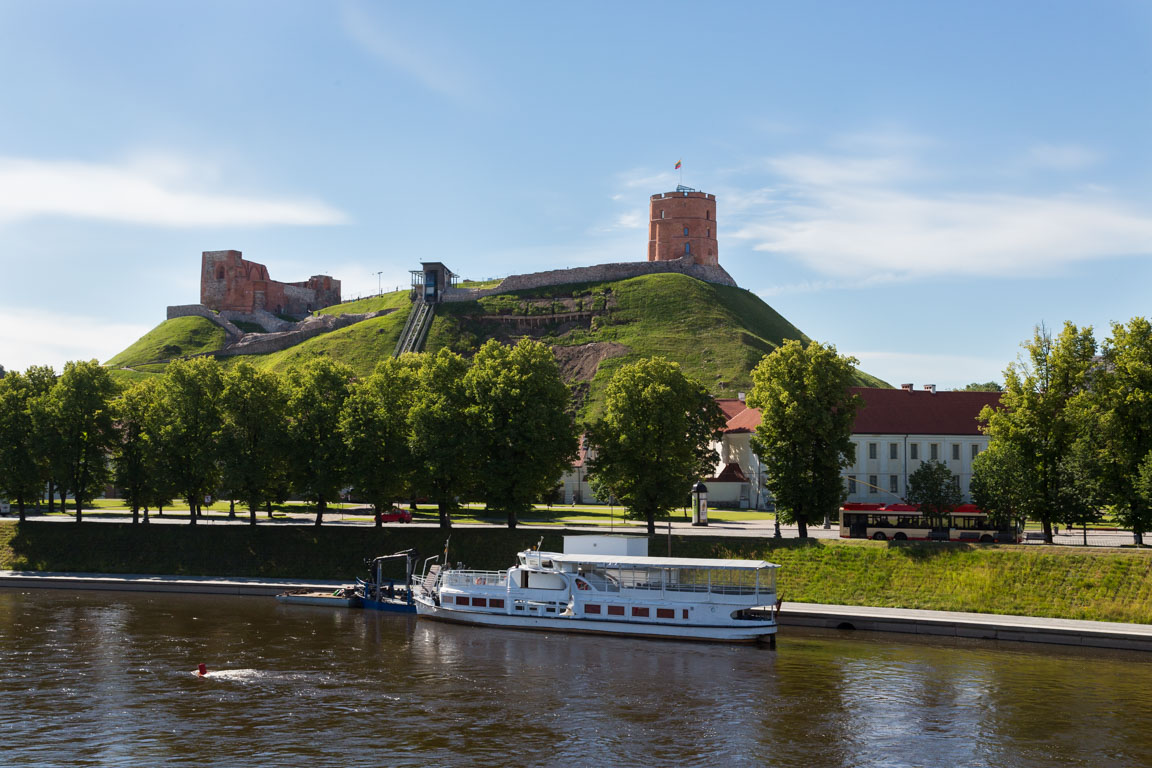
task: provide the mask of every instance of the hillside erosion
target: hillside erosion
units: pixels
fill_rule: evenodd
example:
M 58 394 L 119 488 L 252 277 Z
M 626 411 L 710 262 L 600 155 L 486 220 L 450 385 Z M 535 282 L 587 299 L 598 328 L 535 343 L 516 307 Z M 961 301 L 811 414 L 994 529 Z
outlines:
M 779 596 L 793 602 L 891 607 L 1152 624 L 1152 552 L 1127 550 L 1079 551 L 1069 548 L 949 544 L 776 540 L 726 537 L 673 536 L 674 556 L 764 559 L 782 565 L 778 578 Z M 400 527 L 370 528 L 270 525 L 258 527 L 49 523 L 0 523 L 0 569 L 55 571 L 351 580 L 365 571 L 364 559 L 413 547 L 427 557 L 444 551 L 445 533 L 435 529 Z M 542 530 L 459 527 L 452 532 L 449 558 L 480 569 L 507 569 L 518 551 L 534 546 L 543 532 L 543 548 L 561 550 L 563 529 Z M 649 546 L 653 555 L 665 553 L 666 539 L 659 535 Z

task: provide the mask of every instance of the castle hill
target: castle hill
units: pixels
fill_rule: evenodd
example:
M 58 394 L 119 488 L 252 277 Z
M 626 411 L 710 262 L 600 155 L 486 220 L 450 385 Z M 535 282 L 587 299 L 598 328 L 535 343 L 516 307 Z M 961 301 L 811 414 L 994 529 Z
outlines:
M 11 0 L 3 10 L 0 235 L 5 284 L 0 330 L 0 763 L 15 766 L 542 766 L 1146 766 L 1152 764 L 1152 382 L 1152 216 L 1146 183 L 1148 10 L 1136 4 L 938 4 L 629 3 L 603 9 L 542 4 L 188 3 L 57 4 Z

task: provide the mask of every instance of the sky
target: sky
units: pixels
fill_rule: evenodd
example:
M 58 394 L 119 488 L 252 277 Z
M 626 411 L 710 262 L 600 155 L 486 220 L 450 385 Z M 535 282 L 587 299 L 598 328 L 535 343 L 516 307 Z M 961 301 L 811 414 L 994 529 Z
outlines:
M 932 3 L 910 2 L 477 2 L 0 0 L 0 364 L 9 369 L 112 356 L 165 318 L 165 306 L 198 302 L 200 252 L 235 248 L 285 282 L 327 273 L 342 281 L 345 298 L 406 286 L 419 261 L 439 261 L 470 279 L 647 258 L 648 196 L 684 185 L 716 194 L 720 264 L 809 336 L 858 359 L 861 368 L 893 384 L 953 386 L 998 379 L 1038 324 L 1093 326 L 1103 342 L 1111 324 L 1152 312 L 1152 3 L 1133 0 Z

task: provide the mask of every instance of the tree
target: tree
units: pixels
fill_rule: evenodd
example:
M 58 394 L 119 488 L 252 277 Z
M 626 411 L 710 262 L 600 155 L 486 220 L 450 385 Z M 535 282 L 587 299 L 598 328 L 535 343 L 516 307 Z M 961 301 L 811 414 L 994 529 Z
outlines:
M 223 388 L 223 372 L 218 362 L 213 358 L 202 357 L 188 360 L 175 360 L 169 363 L 157 392 L 156 406 L 153 412 L 157 448 L 163 459 L 163 472 L 167 485 L 183 496 L 189 504 L 190 524 L 197 524 L 204 498 L 216 488 L 219 478 L 220 443 L 223 420 L 220 401 Z
M 943 463 L 929 460 L 924 462 L 908 477 L 907 502 L 919 505 L 921 513 L 931 521 L 934 528 L 947 528 L 950 513 L 963 502 L 956 476 Z
M 463 383 L 469 364 L 463 357 L 447 349 L 441 349 L 433 356 L 425 356 L 419 371 L 419 383 L 414 403 L 409 413 L 409 445 L 418 467 L 415 483 L 437 504 L 441 529 L 451 529 L 451 515 L 459 497 L 471 493 L 474 486 L 477 459 L 473 432 L 467 421 L 468 402 Z
M 1037 327 L 1031 341 L 1024 344 L 1025 358 L 1009 365 L 1005 372 L 1005 387 L 1000 410 L 985 406 L 980 416 L 993 448 L 998 444 L 1011 446 L 1020 463 L 1020 471 L 1014 475 L 1018 482 L 1026 483 L 1028 489 L 1014 494 L 1018 499 L 1026 492 L 1034 494 L 1028 515 L 1042 524 L 1046 542 L 1052 543 L 1052 522 L 1068 519 L 1079 513 L 1078 508 L 1087 492 L 1075 482 L 1083 474 L 1069 470 L 1073 445 L 1077 435 L 1077 413 L 1068 406 L 1074 397 L 1087 389 L 1096 348 L 1090 327 L 1081 330 L 1071 323 L 1066 324 L 1055 339 L 1044 326 Z
M 109 476 L 106 455 L 114 440 L 111 403 L 117 392 L 117 387 L 108 371 L 95 360 L 67 362 L 62 374 L 47 396 L 46 412 L 60 437 L 60 459 L 66 468 L 66 475 L 75 500 L 76 521 L 81 523 L 84 501 L 94 498 Z
M 539 342 L 524 338 L 511 349 L 495 340 L 486 342 L 474 358 L 463 383 L 469 400 L 469 422 L 476 431 L 480 464 L 477 480 L 479 494 L 489 507 L 506 512 L 509 529 L 517 526 L 517 515 L 531 509 L 534 502 L 553 490 L 565 470 L 571 466 L 577 446 L 574 424 L 566 411 L 570 398 L 551 349 Z
M 1040 494 L 1035 482 L 1036 477 L 1027 472 L 1025 464 L 1018 448 L 1013 444 L 1001 441 L 991 443 L 988 449 L 980 453 L 973 461 L 973 474 L 970 485 L 970 491 L 975 505 L 988 514 L 991 523 L 1002 530 L 1021 524 L 1026 519 L 1036 516 L 1036 504 Z
M 589 463 L 589 478 L 599 498 L 609 493 L 629 508 L 632 514 L 646 519 L 649 535 L 655 535 L 655 520 L 685 503 L 693 484 L 714 471 L 718 457 L 711 444 L 719 439 L 725 422 L 722 412 L 702 385 L 685 377 L 677 364 L 661 358 L 648 358 L 617 369 L 604 391 L 604 416 L 588 427 L 589 450 L 596 455 Z
M 27 377 L 17 371 L 13 371 L 0 380 L 0 490 L 16 502 L 20 521 L 25 521 L 27 501 L 37 497 L 41 489 L 40 476 L 35 449 L 35 435 L 30 403 L 32 399 L 32 390 Z
M 982 383 L 976 382 L 970 383 L 963 387 L 953 391 L 970 391 L 997 392 L 1003 391 L 1003 387 L 998 382 L 992 381 Z
M 221 472 L 224 486 L 241 499 L 248 507 L 250 525 L 257 525 L 256 511 L 261 502 L 269 498 L 275 479 L 284 460 L 287 441 L 287 395 L 278 374 L 258 370 L 249 363 L 242 361 L 224 375 L 224 384 L 220 402 L 222 419 L 221 456 Z
M 352 368 L 325 357 L 320 357 L 307 362 L 303 368 L 292 371 L 289 378 L 288 433 L 291 444 L 289 470 L 292 485 L 301 496 L 316 503 L 316 527 L 321 525 L 329 502 L 338 499 L 346 477 L 347 453 L 339 428 L 341 411 L 351 390 Z
M 349 480 L 356 492 L 373 504 L 376 526 L 382 526 L 382 513 L 409 488 L 415 469 L 412 451 L 408 441 L 408 418 L 418 390 L 420 364 L 418 355 L 407 354 L 398 359 L 388 358 L 380 362 L 371 376 L 355 385 L 344 404 L 340 417 L 340 432 L 347 452 Z
M 113 463 L 115 483 L 121 488 L 132 511 L 132 523 L 138 524 L 140 508 L 147 509 L 160 473 L 159 461 L 151 428 L 154 423 L 152 412 L 156 405 L 159 382 L 154 379 L 148 379 L 133 385 L 119 395 L 112 403 L 116 436 L 113 445 Z M 149 520 L 145 511 L 145 524 Z
M 39 499 L 40 493 L 46 486 L 48 499 L 48 513 L 54 512 L 54 495 L 59 491 L 62 511 L 65 503 L 65 487 L 68 470 L 62 447 L 63 436 L 55 423 L 50 417 L 48 409 L 48 395 L 59 379 L 51 366 L 30 366 L 25 372 L 30 397 L 28 405 L 31 415 L 34 434 L 33 439 L 33 451 L 36 457 L 38 488 L 35 498 Z
M 840 474 L 851 462 L 855 450 L 850 438 L 859 401 L 849 390 L 853 380 L 855 359 L 837 354 L 835 346 L 789 340 L 763 359 L 752 372 L 753 386 L 748 398 L 748 405 L 760 409 L 762 421 L 750 441 L 767 472 L 766 484 L 775 498 L 778 514 L 783 521 L 797 523 L 800 537 L 806 538 L 808 523 L 834 513 L 847 494 Z
M 1090 372 L 1090 385 L 1077 394 L 1069 407 L 1075 414 L 1077 433 L 1074 455 L 1087 480 L 1083 483 L 1097 489 L 1100 503 L 1113 505 L 1117 519 L 1123 526 L 1132 530 L 1138 544 L 1143 544 L 1143 534 L 1152 529 L 1152 506 L 1137 489 L 1141 464 L 1152 449 L 1152 326 L 1146 318 L 1136 317 L 1127 324 L 1113 323 L 1111 336 L 1103 343 L 1102 362 Z

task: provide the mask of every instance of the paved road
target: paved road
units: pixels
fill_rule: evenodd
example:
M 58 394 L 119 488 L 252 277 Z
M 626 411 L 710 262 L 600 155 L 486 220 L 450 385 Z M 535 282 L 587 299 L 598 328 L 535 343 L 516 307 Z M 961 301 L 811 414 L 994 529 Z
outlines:
M 712 521 L 707 527 L 698 527 L 679 520 L 672 520 L 672 532 L 677 535 L 716 535 L 767 538 L 775 535 L 774 521 L 768 519 L 731 522 Z M 558 527 L 575 530 L 603 533 L 645 533 L 645 524 L 635 521 L 618 520 L 608 525 L 576 525 L 523 523 L 520 527 L 526 529 L 554 530 Z M 372 527 L 369 508 L 331 509 L 325 516 L 324 525 Z M 1089 530 L 1086 538 L 1089 546 L 1104 547 L 1132 546 L 1134 538 L 1130 532 Z M 315 513 L 302 511 L 284 514 L 270 520 L 261 513 L 258 519 L 258 525 L 305 525 L 314 523 Z M 127 522 L 126 511 L 98 510 L 84 512 L 85 522 Z M 235 519 L 229 519 L 221 513 L 214 512 L 199 521 L 204 525 L 248 525 L 247 513 L 238 512 Z M 1054 534 L 1054 545 L 1084 546 L 1086 536 L 1080 531 Z M 819 539 L 839 539 L 839 527 L 834 523 L 828 530 L 820 524 L 807 527 L 809 537 Z M 186 511 L 177 511 L 175 517 L 150 515 L 152 524 L 188 524 Z M 26 519 L 37 521 L 67 522 L 71 519 L 56 515 L 29 515 Z M 422 521 L 409 524 L 387 523 L 388 527 L 407 525 L 418 527 L 439 527 L 435 520 Z M 798 530 L 796 526 L 781 525 L 781 537 L 798 538 Z M 457 522 L 456 527 L 463 528 L 477 526 L 502 527 L 494 524 Z M 657 534 L 667 533 L 667 522 L 657 523 Z M 1044 542 L 1036 541 L 1027 545 L 1039 545 Z

